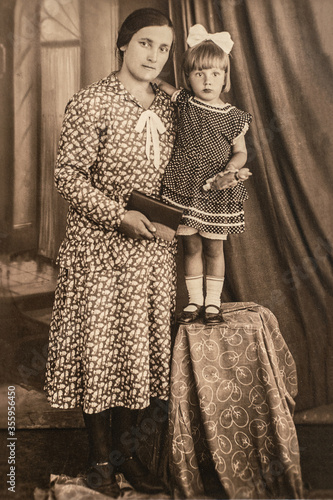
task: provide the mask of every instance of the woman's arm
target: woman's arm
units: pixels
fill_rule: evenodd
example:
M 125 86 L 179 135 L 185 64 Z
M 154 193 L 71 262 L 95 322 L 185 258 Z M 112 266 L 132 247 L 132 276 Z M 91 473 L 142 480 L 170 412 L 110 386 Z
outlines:
M 62 128 L 55 171 L 55 183 L 58 191 L 71 205 L 78 212 L 92 221 L 101 228 L 109 230 L 116 228 L 128 236 L 134 238 L 146 238 L 151 239 L 155 228 L 145 216 L 139 212 L 127 211 L 123 205 L 107 196 L 91 183 L 91 168 L 97 160 L 100 144 L 99 129 L 98 125 L 100 110 L 93 99 L 81 98 L 77 95 L 67 106 Z
M 107 196 L 99 189 L 94 186 L 91 181 L 91 169 L 97 159 L 100 142 L 99 141 L 98 123 L 100 112 L 100 107 L 93 98 L 89 99 L 85 94 L 78 94 L 67 105 L 61 132 L 55 171 L 55 184 L 59 192 L 70 204 L 76 211 L 85 216 L 102 228 L 109 229 L 119 225 L 125 214 L 125 209 L 118 203 Z

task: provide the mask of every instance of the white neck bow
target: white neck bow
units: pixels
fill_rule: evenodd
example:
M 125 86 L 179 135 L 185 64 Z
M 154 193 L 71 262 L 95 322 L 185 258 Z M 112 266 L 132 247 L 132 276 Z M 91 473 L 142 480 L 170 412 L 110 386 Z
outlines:
M 165 133 L 166 129 L 161 120 L 155 112 L 149 110 L 145 110 L 141 115 L 135 127 L 135 131 L 141 133 L 146 126 L 146 155 L 149 160 L 150 156 L 150 152 L 151 144 L 153 145 L 154 159 L 154 165 L 158 170 L 160 162 L 160 157 L 159 134 Z
M 187 44 L 192 47 L 204 41 L 208 40 L 212 41 L 222 49 L 226 54 L 230 53 L 234 43 L 231 38 L 229 33 L 225 31 L 212 34 L 207 32 L 205 28 L 200 24 L 196 24 L 190 28 L 189 33 L 187 40 Z

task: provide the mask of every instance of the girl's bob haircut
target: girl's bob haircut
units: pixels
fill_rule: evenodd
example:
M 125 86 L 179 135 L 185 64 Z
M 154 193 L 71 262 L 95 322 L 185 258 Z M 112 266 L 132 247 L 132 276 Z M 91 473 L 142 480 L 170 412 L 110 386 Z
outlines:
M 229 55 L 224 52 L 219 46 L 212 41 L 206 40 L 190 48 L 184 53 L 182 67 L 182 76 L 184 85 L 188 90 L 192 90 L 189 83 L 189 75 L 192 71 L 215 68 L 219 68 L 225 71 L 226 75 L 225 84 L 221 92 L 227 92 L 231 89 L 230 74 L 230 66 Z

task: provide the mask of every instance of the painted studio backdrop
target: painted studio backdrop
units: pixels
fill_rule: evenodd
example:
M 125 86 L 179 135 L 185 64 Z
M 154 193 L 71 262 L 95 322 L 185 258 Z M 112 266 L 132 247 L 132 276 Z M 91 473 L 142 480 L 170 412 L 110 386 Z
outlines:
M 333 35 L 332 30 L 333 4 L 331 0 L 96 0 L 1 0 L 0 77 L 1 112 L 0 119 L 0 150 L 1 154 L 0 213 L 1 250 L 3 254 L 32 251 L 53 261 L 64 233 L 67 206 L 54 189 L 53 173 L 60 128 L 66 103 L 74 92 L 117 69 L 115 45 L 118 26 L 133 9 L 145 6 L 155 7 L 170 15 L 175 25 L 177 41 L 174 60 L 165 67 L 162 77 L 172 83 L 180 84 L 180 61 L 189 27 L 200 22 L 211 32 L 228 30 L 235 43 L 233 48 L 230 102 L 252 113 L 254 120 L 246 139 L 249 153 L 248 165 L 254 176 L 246 183 L 251 198 L 246 203 L 246 232 L 230 238 L 226 244 L 227 274 L 224 301 L 252 301 L 267 307 L 276 315 L 283 335 L 296 361 L 299 385 L 298 410 L 320 406 L 333 402 L 332 275 L 332 208 L 330 204 L 332 188 L 332 91 Z M 180 279 L 179 303 L 185 300 Z

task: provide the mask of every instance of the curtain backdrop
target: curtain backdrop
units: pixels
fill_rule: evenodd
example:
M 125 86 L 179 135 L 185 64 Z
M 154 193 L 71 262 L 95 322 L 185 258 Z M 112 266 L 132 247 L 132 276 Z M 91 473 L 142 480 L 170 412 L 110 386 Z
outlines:
M 40 198 L 39 243 L 38 252 L 54 261 L 65 232 L 66 216 L 68 205 L 54 188 L 54 167 L 58 146 L 60 130 L 66 104 L 73 94 L 81 88 L 98 80 L 117 68 L 115 45 L 116 35 L 118 28 L 118 0 L 96 0 L 92 3 L 88 0 L 72 1 L 60 8 L 51 9 L 45 0 L 41 4 L 41 24 L 40 31 L 41 45 L 41 133 Z M 93 36 L 98 29 L 99 37 Z
M 14 31 L 13 43 L 14 49 L 13 86 L 14 108 L 14 149 L 13 180 L 13 230 L 18 232 L 18 236 L 13 240 L 24 241 L 23 246 L 27 240 L 31 246 L 35 244 L 37 229 L 36 213 L 37 199 L 37 170 L 38 160 L 37 155 L 38 133 L 38 76 L 33 63 L 39 57 L 38 38 L 38 29 L 33 21 L 39 18 L 38 9 L 38 0 L 27 2 L 23 0 L 17 0 L 15 4 Z M 3 94 L 10 101 L 9 92 Z M 10 170 L 11 166 L 5 165 Z
M 235 43 L 232 53 L 231 74 L 232 91 L 226 97 L 227 101 L 251 113 L 254 119 L 246 138 L 249 153 L 248 166 L 254 174 L 246 184 L 251 198 L 245 203 L 246 231 L 241 235 L 230 237 L 225 246 L 226 260 L 226 284 L 223 296 L 224 301 L 254 301 L 269 308 L 277 317 L 283 335 L 296 361 L 299 385 L 298 410 L 330 403 L 333 399 L 332 277 L 332 208 L 331 204 L 333 151 L 331 138 L 333 109 L 332 102 L 332 85 L 333 81 L 332 60 L 333 37 L 331 30 L 333 15 L 333 2 L 328 0 L 170 0 L 170 14 L 175 25 L 177 42 L 175 71 L 180 84 L 180 58 L 186 46 L 185 42 L 189 27 L 197 22 L 203 24 L 209 32 L 228 30 Z
M 60 241 L 65 232 L 66 217 L 68 205 L 55 189 L 54 184 L 54 170 L 64 109 L 69 99 L 80 87 L 80 47 L 51 47 L 47 46 L 41 48 L 41 113 L 42 117 L 41 124 L 41 142 L 40 153 L 41 157 L 40 176 L 40 184 L 41 190 L 40 199 L 41 205 L 40 214 L 39 253 L 55 260 Z M 66 79 L 62 78 L 65 73 Z

